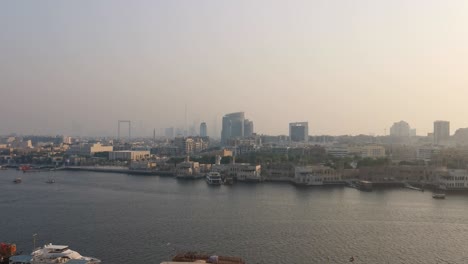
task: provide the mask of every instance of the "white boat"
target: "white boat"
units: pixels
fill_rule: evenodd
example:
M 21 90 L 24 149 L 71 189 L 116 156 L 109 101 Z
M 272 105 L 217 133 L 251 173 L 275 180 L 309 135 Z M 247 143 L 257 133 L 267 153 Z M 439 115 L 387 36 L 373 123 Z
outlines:
M 435 199 L 445 199 L 445 194 L 443 193 L 435 193 L 431 196 Z
M 45 264 L 66 263 L 70 264 L 74 263 L 95 264 L 101 263 L 101 261 L 95 258 L 82 256 L 78 252 L 71 250 L 68 246 L 64 245 L 58 245 L 48 244 L 43 246 L 44 247 L 34 251 L 31 253 L 32 259 L 31 264 Z
M 206 176 L 206 182 L 210 185 L 221 185 L 222 183 L 222 181 L 221 176 L 219 172 L 209 172 Z

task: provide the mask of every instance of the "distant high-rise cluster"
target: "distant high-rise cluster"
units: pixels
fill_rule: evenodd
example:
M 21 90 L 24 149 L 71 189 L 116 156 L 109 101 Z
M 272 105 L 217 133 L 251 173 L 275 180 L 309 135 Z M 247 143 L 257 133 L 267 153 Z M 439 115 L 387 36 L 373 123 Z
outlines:
M 244 112 L 237 112 L 233 113 L 227 114 L 223 117 L 222 122 L 221 142 L 226 143 L 228 139 L 234 138 L 238 138 L 249 137 L 253 135 L 254 130 L 253 122 L 245 118 Z
M 295 122 L 289 124 L 289 131 L 290 141 L 293 142 L 308 142 L 309 135 L 308 126 L 308 122 Z
M 450 122 L 448 121 L 443 121 L 439 120 L 434 122 L 434 130 L 433 132 L 434 144 L 439 145 L 450 138 Z

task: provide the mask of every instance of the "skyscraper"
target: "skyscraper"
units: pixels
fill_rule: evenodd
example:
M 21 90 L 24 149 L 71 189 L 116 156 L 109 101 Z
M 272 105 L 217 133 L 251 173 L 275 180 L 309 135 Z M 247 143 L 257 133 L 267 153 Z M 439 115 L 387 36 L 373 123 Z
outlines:
M 200 125 L 200 136 L 203 137 L 207 137 L 207 126 L 205 122 L 202 122 Z
M 433 130 L 434 144 L 436 144 L 437 145 L 442 143 L 444 141 L 448 140 L 450 136 L 450 122 L 448 121 L 441 121 L 439 120 L 434 122 L 434 132 Z
M 252 136 L 254 132 L 254 128 L 253 121 L 251 121 L 247 119 L 245 119 L 244 122 L 244 137 L 250 137 Z
M 297 122 L 293 123 L 289 123 L 289 131 L 290 141 L 293 142 L 308 142 L 309 135 L 308 132 L 308 122 Z
M 390 136 L 397 137 L 409 137 L 410 135 L 410 131 L 411 129 L 408 123 L 404 121 L 399 121 L 401 122 L 395 122 L 390 129 Z
M 221 143 L 226 143 L 227 140 L 231 138 L 242 137 L 244 137 L 244 123 L 245 117 L 244 112 L 235 112 L 237 113 L 233 113 L 227 114 L 223 117 L 222 122 Z

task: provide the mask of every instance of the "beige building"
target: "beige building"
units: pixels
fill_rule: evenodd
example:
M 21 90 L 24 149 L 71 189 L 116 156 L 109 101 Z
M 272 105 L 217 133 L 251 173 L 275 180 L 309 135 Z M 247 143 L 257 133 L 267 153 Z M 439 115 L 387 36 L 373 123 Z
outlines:
M 150 151 L 133 151 L 125 150 L 123 151 L 113 151 L 109 152 L 109 160 L 129 160 L 134 161 L 141 160 L 149 158 L 150 154 Z
M 302 185 L 307 185 L 311 186 L 337 183 L 341 183 L 341 175 L 337 171 L 332 168 L 326 166 L 318 165 L 316 166 L 296 166 L 294 172 L 294 183 Z
M 96 153 L 103 152 L 109 152 L 113 151 L 113 146 L 105 146 L 98 142 L 99 143 L 82 143 L 75 145 L 71 145 L 69 149 L 67 150 L 67 154 L 71 155 L 86 156 L 92 156 Z
M 382 158 L 386 156 L 385 153 L 385 149 L 383 146 L 375 145 L 367 145 L 369 146 L 365 146 L 361 147 L 361 156 L 364 158 Z

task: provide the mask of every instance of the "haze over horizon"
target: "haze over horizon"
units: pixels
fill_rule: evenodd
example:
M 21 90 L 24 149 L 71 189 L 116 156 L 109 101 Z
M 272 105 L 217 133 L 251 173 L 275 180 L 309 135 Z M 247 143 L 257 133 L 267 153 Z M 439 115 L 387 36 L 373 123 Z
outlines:
M 381 135 L 395 122 L 405 119 L 420 136 L 432 131 L 434 120 L 450 120 L 452 135 L 459 127 L 468 127 L 468 108 L 464 106 L 468 93 L 468 2 L 461 0 L 446 1 L 426 0 L 405 1 L 301 0 L 287 2 L 274 0 L 204 1 L 47 1 L 1 1 L 0 6 L 0 110 L 2 114 L 0 133 L 113 136 L 117 134 L 117 120 L 132 120 L 134 136 L 151 136 L 154 127 L 159 132 L 163 127 L 184 127 L 186 104 L 188 126 L 205 121 L 211 134 L 216 120 L 218 136 L 221 130 L 221 118 L 226 113 L 242 111 L 254 122 L 255 132 L 262 134 L 288 134 L 288 122 L 308 121 L 310 135 L 374 134 Z

